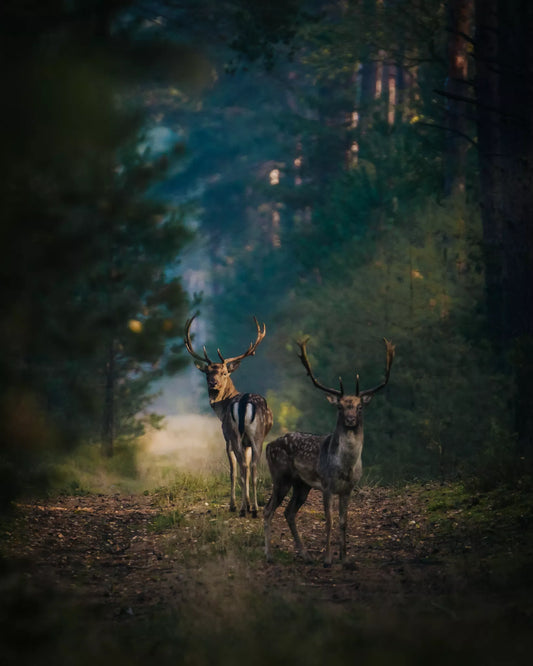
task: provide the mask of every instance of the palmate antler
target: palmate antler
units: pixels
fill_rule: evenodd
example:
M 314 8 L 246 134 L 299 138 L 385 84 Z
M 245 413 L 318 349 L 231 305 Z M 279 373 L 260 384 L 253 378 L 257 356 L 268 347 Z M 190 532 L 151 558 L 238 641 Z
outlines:
M 339 376 L 340 390 L 329 388 L 320 383 L 313 375 L 307 354 L 306 347 L 309 337 L 308 337 L 303 340 L 297 342 L 301 353 L 298 355 L 307 372 L 308 375 L 315 386 L 321 390 L 333 395 L 340 397 L 344 396 L 344 389 L 341 378 Z
M 395 353 L 395 346 L 390 341 L 383 337 L 386 347 L 386 364 L 385 379 L 382 383 L 371 389 L 367 389 L 363 391 L 359 392 L 359 382 L 357 377 L 357 395 L 361 397 L 365 396 L 372 395 L 378 391 L 385 387 L 389 380 L 390 372 L 392 364 L 394 359 Z
M 217 353 L 222 362 L 228 364 L 239 362 L 243 359 L 248 356 L 254 355 L 256 349 L 261 342 L 264 338 L 266 334 L 266 325 L 264 322 L 262 331 L 261 328 L 255 315 L 253 318 L 256 325 L 257 331 L 257 336 L 255 342 L 250 342 L 249 348 L 243 354 L 233 357 L 225 359 L 222 355 L 219 348 L 217 349 Z
M 327 387 L 320 383 L 313 375 L 307 354 L 306 347 L 309 337 L 297 342 L 301 353 L 298 355 L 314 385 L 321 390 L 333 395 L 340 397 L 344 396 L 344 389 L 342 380 L 339 376 L 340 390 Z M 373 388 L 364 390 L 360 392 L 359 387 L 359 375 L 356 375 L 356 396 L 360 397 L 372 395 L 384 387 L 388 383 L 390 375 L 390 371 L 395 354 L 395 346 L 385 338 L 384 339 L 386 346 L 386 364 L 385 381 Z
M 196 353 L 193 348 L 192 343 L 190 336 L 190 330 L 192 323 L 198 314 L 197 312 L 194 316 L 187 320 L 185 328 L 184 337 L 184 343 L 189 354 L 194 358 L 199 361 L 203 363 L 212 364 L 212 362 L 209 358 L 207 354 L 205 345 L 203 348 L 204 355 L 203 357 Z
M 222 363 L 229 364 L 239 363 L 243 359 L 248 356 L 254 355 L 257 348 L 264 338 L 266 334 L 266 326 L 263 322 L 262 330 L 255 315 L 253 318 L 257 329 L 257 336 L 255 342 L 251 342 L 248 348 L 243 354 L 233 357 L 225 359 L 218 348 L 217 353 Z M 203 356 L 195 352 L 192 343 L 190 335 L 190 329 L 192 324 L 198 313 L 186 321 L 184 336 L 184 341 L 186 349 L 192 357 L 201 362 L 210 365 L 214 363 L 207 355 L 206 347 L 203 345 Z

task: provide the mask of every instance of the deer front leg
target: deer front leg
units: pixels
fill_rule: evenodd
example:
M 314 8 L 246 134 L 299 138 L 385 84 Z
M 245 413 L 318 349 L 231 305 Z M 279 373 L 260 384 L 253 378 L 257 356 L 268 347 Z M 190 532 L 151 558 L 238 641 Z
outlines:
M 332 497 L 330 492 L 324 491 L 323 494 L 323 502 L 325 515 L 326 529 L 326 541 L 324 561 L 324 567 L 331 567 L 332 562 L 331 541 L 332 514 L 331 507 L 331 501 Z
M 340 541 L 340 558 L 341 562 L 344 562 L 346 558 L 347 546 L 346 538 L 347 534 L 347 517 L 350 494 L 339 495 L 339 519 Z
M 229 462 L 230 472 L 231 489 L 230 504 L 230 511 L 234 512 L 236 509 L 236 484 L 237 464 L 237 460 L 234 453 L 231 448 L 229 442 L 226 442 L 226 448 Z

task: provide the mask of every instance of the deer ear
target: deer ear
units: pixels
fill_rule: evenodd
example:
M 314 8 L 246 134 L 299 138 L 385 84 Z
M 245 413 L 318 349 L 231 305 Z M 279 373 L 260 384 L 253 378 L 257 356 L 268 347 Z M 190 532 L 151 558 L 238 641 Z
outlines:
M 207 366 L 205 365 L 201 365 L 200 363 L 196 363 L 196 361 L 194 364 L 197 368 L 199 370 L 203 373 L 206 373 L 207 371 Z
M 338 400 L 337 396 L 331 395 L 326 395 L 326 399 L 332 404 L 338 405 Z
M 364 406 L 365 405 L 369 404 L 372 399 L 373 395 L 374 394 L 367 394 L 362 396 L 361 397 L 361 402 Z
M 239 366 L 242 359 L 234 361 L 229 361 L 226 365 L 229 374 L 235 371 Z

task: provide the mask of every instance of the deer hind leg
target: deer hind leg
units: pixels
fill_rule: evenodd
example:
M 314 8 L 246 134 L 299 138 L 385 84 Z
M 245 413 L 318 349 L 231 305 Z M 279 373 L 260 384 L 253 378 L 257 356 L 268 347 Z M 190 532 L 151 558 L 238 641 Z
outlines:
M 272 561 L 271 552 L 271 525 L 272 519 L 276 510 L 280 505 L 287 494 L 291 486 L 291 479 L 283 476 L 278 478 L 273 478 L 273 486 L 272 495 L 265 506 L 263 515 L 264 517 L 265 554 L 268 561 Z
M 261 457 L 263 444 L 263 437 L 259 438 L 257 436 L 252 440 L 252 446 L 250 447 L 252 451 L 251 465 L 250 466 L 251 471 L 252 493 L 252 506 L 251 510 L 252 518 L 257 518 L 258 514 L 257 488 L 258 476 L 258 465 Z
M 294 539 L 296 548 L 301 557 L 307 561 L 311 561 L 311 558 L 308 552 L 304 546 L 299 534 L 296 523 L 296 515 L 298 511 L 305 502 L 310 491 L 311 487 L 302 481 L 293 481 L 293 491 L 291 499 L 285 510 L 285 517 L 289 526 Z
M 230 511 L 234 512 L 236 509 L 236 477 L 238 468 L 236 456 L 230 446 L 230 442 L 226 442 L 226 448 L 229 462 L 230 472 L 231 489 L 230 504 Z
M 252 448 L 249 446 L 245 446 L 241 460 L 239 460 L 241 471 L 242 501 L 240 513 L 240 517 L 244 517 L 247 511 L 250 511 L 249 482 L 250 484 L 250 468 L 252 457 Z
M 258 514 L 257 488 L 257 460 L 255 454 L 252 458 L 251 467 L 252 495 L 252 501 L 251 512 L 252 518 L 257 518 Z
M 332 513 L 331 501 L 332 497 L 331 493 L 323 491 L 323 499 L 326 527 L 326 543 L 324 561 L 324 567 L 331 567 L 332 562 L 331 541 Z

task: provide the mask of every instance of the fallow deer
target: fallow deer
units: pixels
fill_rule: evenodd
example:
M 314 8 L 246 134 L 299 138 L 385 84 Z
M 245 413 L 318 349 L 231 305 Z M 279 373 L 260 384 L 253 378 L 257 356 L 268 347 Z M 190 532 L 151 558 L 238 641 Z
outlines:
M 386 365 L 385 380 L 375 388 L 359 391 L 359 376 L 357 376 L 355 395 L 346 395 L 340 378 L 340 390 L 326 387 L 313 376 L 306 350 L 307 339 L 297 343 L 300 348 L 299 357 L 315 387 L 327 393 L 327 400 L 338 406 L 338 416 L 334 432 L 328 435 L 316 435 L 299 432 L 288 433 L 269 443 L 265 451 L 273 483 L 272 494 L 264 510 L 265 551 L 267 560 L 271 561 L 271 524 L 274 513 L 292 486 L 292 496 L 285 510 L 285 517 L 294 539 L 297 551 L 306 561 L 311 559 L 300 537 L 296 523 L 296 514 L 306 500 L 312 487 L 322 491 L 326 523 L 326 540 L 324 566 L 329 567 L 332 562 L 331 537 L 332 515 L 332 495 L 339 495 L 340 562 L 346 559 L 347 513 L 350 495 L 362 476 L 363 424 L 363 407 L 369 403 L 375 393 L 384 387 L 388 382 L 396 347 L 386 340 Z
M 266 335 L 266 325 L 261 328 L 255 316 L 254 320 L 257 328 L 257 337 L 255 342 L 251 342 L 247 350 L 238 356 L 225 359 L 218 348 L 217 352 L 221 363 L 211 361 L 204 345 L 202 357 L 193 350 L 190 334 L 190 329 L 196 314 L 186 322 L 184 340 L 187 351 L 195 360 L 195 366 L 206 375 L 210 405 L 222 423 L 222 430 L 225 441 L 230 470 L 231 489 L 230 510 L 236 511 L 235 482 L 238 468 L 242 494 L 240 516 L 245 516 L 247 511 L 251 511 L 252 517 L 256 518 L 258 510 L 257 497 L 257 467 L 260 460 L 264 439 L 272 427 L 273 417 L 266 401 L 261 395 L 252 393 L 239 393 L 229 376 L 237 369 L 244 358 L 254 355 L 257 348 Z M 252 502 L 250 505 L 249 485 L 251 476 L 252 485 Z

